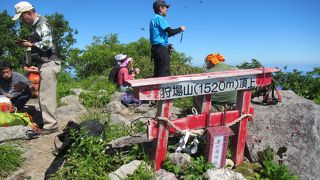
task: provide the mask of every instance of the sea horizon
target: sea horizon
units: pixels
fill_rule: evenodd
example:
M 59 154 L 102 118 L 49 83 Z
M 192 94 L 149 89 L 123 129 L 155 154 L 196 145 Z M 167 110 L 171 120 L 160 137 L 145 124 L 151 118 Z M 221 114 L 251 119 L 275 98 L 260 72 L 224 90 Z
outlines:
M 296 64 L 278 63 L 269 63 L 263 64 L 262 62 L 262 66 L 265 67 L 279 68 L 281 71 L 286 72 L 291 72 L 295 69 L 299 71 L 301 71 L 305 73 L 308 72 L 313 71 L 315 67 L 320 67 L 320 63 L 300 64 Z M 192 66 L 197 67 L 203 67 L 203 64 L 202 66 L 194 65 L 196 64 L 191 64 Z M 234 66 L 241 64 L 230 64 Z M 286 66 L 286 70 L 285 68 Z

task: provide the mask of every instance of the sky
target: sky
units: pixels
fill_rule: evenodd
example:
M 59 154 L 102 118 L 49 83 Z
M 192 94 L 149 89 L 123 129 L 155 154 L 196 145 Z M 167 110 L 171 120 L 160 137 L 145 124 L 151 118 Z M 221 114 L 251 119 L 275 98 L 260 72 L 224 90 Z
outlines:
M 212 53 L 221 53 L 229 64 L 236 65 L 252 59 L 257 59 L 265 66 L 275 66 L 316 67 L 320 67 L 320 0 L 314 0 L 199 0 L 166 0 L 170 5 L 166 19 L 171 28 L 186 26 L 181 43 L 181 34 L 169 38 L 169 42 L 173 44 L 176 50 L 192 57 L 192 65 L 197 66 L 203 65 L 206 55 Z M 75 37 L 78 42 L 73 46 L 83 49 L 92 43 L 93 36 L 104 36 L 111 33 L 117 33 L 121 43 L 131 43 L 142 37 L 149 38 L 149 23 L 154 13 L 152 8 L 153 0 L 48 0 L 30 0 L 29 2 L 34 6 L 40 15 L 49 15 L 57 12 L 63 14 L 65 18 L 78 33 Z M 14 15 L 14 6 L 19 0 L 0 0 L 0 11 L 6 10 L 10 15 Z

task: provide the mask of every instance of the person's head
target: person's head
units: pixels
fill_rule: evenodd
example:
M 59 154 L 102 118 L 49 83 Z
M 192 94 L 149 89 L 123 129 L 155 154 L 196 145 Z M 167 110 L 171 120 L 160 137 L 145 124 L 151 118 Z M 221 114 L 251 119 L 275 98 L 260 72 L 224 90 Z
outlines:
M 212 67 L 213 67 L 218 64 L 218 63 L 223 62 L 225 61 L 224 57 L 218 53 L 219 54 L 210 54 L 206 56 L 205 60 L 206 68 L 209 69 Z
M 20 18 L 23 22 L 27 24 L 32 25 L 35 19 L 37 14 L 36 15 L 35 9 L 30 3 L 25 1 L 21 1 L 15 5 L 15 9 L 16 13 L 12 19 L 13 20 L 15 21 L 19 19 Z
M 5 61 L 1 61 L 0 64 L 0 74 L 1 78 L 2 78 L 6 80 L 10 80 L 12 77 L 12 66 L 9 62 Z
M 123 54 L 118 54 L 114 57 L 115 59 L 117 64 L 120 65 L 123 60 L 128 57 L 127 55 Z
M 167 14 L 167 9 L 171 6 L 164 1 L 162 0 L 157 0 L 153 3 L 153 7 L 154 13 L 164 15 L 162 16 L 166 16 Z
M 133 58 L 132 58 L 128 56 L 126 58 L 121 61 L 120 67 L 126 67 L 130 70 L 133 70 Z

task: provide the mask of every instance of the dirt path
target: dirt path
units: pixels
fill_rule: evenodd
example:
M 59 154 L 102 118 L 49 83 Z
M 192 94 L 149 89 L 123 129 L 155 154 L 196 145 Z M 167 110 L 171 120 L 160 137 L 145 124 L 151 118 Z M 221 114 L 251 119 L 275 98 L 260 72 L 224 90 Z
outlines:
M 43 180 L 45 176 L 46 171 L 56 157 L 52 153 L 55 149 L 53 144 L 55 136 L 61 132 L 62 127 L 59 127 L 60 132 L 56 132 L 48 135 L 41 136 L 37 139 L 21 141 L 17 141 L 17 143 L 21 148 L 24 153 L 25 161 L 21 168 L 14 172 L 6 179 L 24 179 L 39 180 Z M 38 109 L 37 100 L 31 99 L 27 105 L 34 106 Z M 59 126 L 66 123 L 58 122 Z

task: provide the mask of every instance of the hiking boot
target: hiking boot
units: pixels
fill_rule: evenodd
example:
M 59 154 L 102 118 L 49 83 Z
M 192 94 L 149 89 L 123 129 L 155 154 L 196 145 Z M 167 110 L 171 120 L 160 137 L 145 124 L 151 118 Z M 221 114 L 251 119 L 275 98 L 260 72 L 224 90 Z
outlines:
M 44 128 L 40 130 L 39 134 L 42 135 L 46 135 L 59 131 L 58 127 L 51 129 L 46 129 Z

